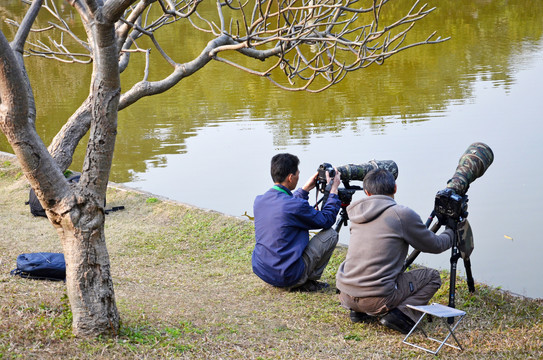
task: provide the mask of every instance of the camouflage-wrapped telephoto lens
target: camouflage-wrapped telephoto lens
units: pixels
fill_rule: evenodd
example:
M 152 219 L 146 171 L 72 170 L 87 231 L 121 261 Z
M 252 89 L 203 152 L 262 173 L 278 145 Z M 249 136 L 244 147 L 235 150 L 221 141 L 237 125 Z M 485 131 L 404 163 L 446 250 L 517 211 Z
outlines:
M 460 159 L 454 175 L 447 183 L 447 188 L 454 190 L 458 194 L 462 196 L 466 193 L 469 187 L 470 183 L 484 174 L 488 167 L 492 164 L 494 157 L 493 153 L 489 146 L 483 143 L 478 142 L 470 145 Z
M 388 170 L 392 173 L 395 179 L 397 178 L 398 174 L 398 169 L 397 165 L 394 161 L 390 160 L 372 160 L 367 163 L 359 164 L 358 165 L 352 164 L 337 167 L 337 169 L 341 174 L 341 180 L 344 181 L 355 180 L 362 181 L 369 171 L 379 168 Z

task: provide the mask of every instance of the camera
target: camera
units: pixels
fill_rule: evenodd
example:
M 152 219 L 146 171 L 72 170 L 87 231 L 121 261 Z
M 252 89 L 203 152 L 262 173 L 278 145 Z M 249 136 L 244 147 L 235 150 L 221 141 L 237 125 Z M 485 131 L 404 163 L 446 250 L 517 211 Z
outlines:
M 467 217 L 467 202 L 468 200 L 466 195 L 462 196 L 458 195 L 454 190 L 447 188 L 436 193 L 434 210 L 438 218 L 441 219 L 450 218 L 456 220 Z
M 467 206 L 468 198 L 466 193 L 471 182 L 483 175 L 493 161 L 494 156 L 492 151 L 485 143 L 472 143 L 461 157 L 453 177 L 448 181 L 445 189 L 437 192 L 433 211 L 425 224 L 428 229 L 436 215 L 439 221 L 431 228 L 432 232 L 436 233 L 440 226 L 445 225 L 454 229 L 454 235 L 450 261 L 451 266 L 449 288 L 449 307 L 455 307 L 455 294 L 457 261 L 461 257 L 464 261 L 469 292 L 475 292 L 475 287 L 471 269 L 471 263 L 469 258 L 474 248 L 473 235 L 467 217 Z M 407 258 L 403 267 L 404 271 L 410 266 L 421 251 L 415 249 Z M 447 320 L 449 324 L 453 323 L 454 319 L 452 317 Z
M 460 158 L 458 165 L 452 178 L 448 180 L 446 189 L 440 191 L 436 194 L 434 210 L 437 216 L 442 222 L 449 218 L 455 220 L 467 217 L 467 197 L 466 193 L 471 182 L 484 174 L 493 161 L 494 156 L 492 150 L 485 143 L 472 143 Z
M 398 173 L 398 168 L 395 162 L 391 160 L 372 160 L 366 163 L 356 165 L 354 164 L 350 164 L 337 167 L 337 170 L 340 174 L 340 178 L 345 188 L 338 188 L 338 196 L 342 203 L 346 205 L 350 204 L 354 193 L 363 187 L 350 185 L 350 181 L 353 180 L 362 181 L 369 171 L 380 168 L 390 171 L 396 180 Z M 325 194 L 331 189 L 327 185 L 326 171 L 328 171 L 330 178 L 330 180 L 334 178 L 336 174 L 334 167 L 328 163 L 323 163 L 318 167 L 317 184 L 317 190 Z
M 341 180 L 346 188 L 354 188 L 348 183 L 352 180 L 362 181 L 369 171 L 380 168 L 381 169 L 385 169 L 391 172 L 396 180 L 398 173 L 398 168 L 396 163 L 391 160 L 372 160 L 367 163 L 357 164 L 350 164 L 337 167 L 337 171 L 340 172 Z M 323 163 L 319 166 L 318 171 L 317 184 L 320 191 L 323 192 L 326 184 L 326 171 L 328 171 L 331 179 L 335 176 L 335 169 L 330 163 Z
M 358 165 L 350 164 L 337 167 L 337 170 L 340 174 L 340 178 L 344 186 L 343 188 L 338 188 L 338 197 L 341 202 L 340 218 L 336 224 L 335 231 L 339 233 L 343 225 L 347 225 L 348 220 L 347 207 L 349 206 L 356 191 L 362 190 L 362 186 L 349 185 L 351 180 L 363 181 L 365 177 L 371 170 L 378 169 L 384 169 L 390 171 L 396 180 L 398 173 L 398 168 L 395 162 L 391 160 L 372 160 L 367 163 L 359 164 Z M 319 192 L 324 194 L 316 203 L 314 207 L 318 209 L 319 203 L 326 204 L 331 188 L 333 182 L 327 182 L 326 173 L 328 170 L 330 181 L 336 176 L 336 171 L 332 165 L 328 163 L 322 163 L 317 170 L 318 171 L 316 183 L 317 187 L 317 197 Z
M 326 172 L 328 171 L 330 179 L 333 179 L 335 176 L 335 170 L 333 166 L 331 164 L 327 163 L 322 163 L 319 167 L 318 169 L 317 184 L 319 188 L 321 188 L 320 184 L 324 184 L 324 187 L 327 183 L 327 181 Z

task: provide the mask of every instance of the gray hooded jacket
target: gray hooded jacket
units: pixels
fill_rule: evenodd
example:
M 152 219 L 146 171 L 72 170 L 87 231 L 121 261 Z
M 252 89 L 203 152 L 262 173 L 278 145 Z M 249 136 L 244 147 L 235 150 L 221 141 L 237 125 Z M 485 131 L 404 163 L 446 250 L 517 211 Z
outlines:
M 404 264 L 407 254 L 409 245 L 418 250 L 430 253 L 440 253 L 451 248 L 454 234 L 451 229 L 447 229 L 438 236 L 426 228 L 419 215 L 407 207 L 397 204 L 393 198 L 385 195 L 373 195 L 352 203 L 346 210 L 351 221 L 351 233 L 349 247 L 345 261 L 340 265 L 336 277 L 336 285 L 339 290 L 353 297 L 384 297 L 389 295 L 393 292 L 396 285 L 396 280 Z

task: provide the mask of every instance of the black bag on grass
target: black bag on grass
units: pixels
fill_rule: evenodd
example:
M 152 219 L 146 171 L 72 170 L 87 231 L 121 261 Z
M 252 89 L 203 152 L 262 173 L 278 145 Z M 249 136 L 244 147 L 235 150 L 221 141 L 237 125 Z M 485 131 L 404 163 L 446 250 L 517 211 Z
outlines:
M 30 206 L 30 211 L 32 215 L 46 217 L 46 213 L 38 199 L 33 189 L 31 187 L 29 194 L 29 200 L 27 204 Z
M 64 254 L 58 253 L 41 252 L 39 253 L 32 253 L 22 254 L 17 257 L 17 268 L 10 272 L 11 275 L 17 275 L 26 278 L 44 280 L 49 280 L 58 281 L 65 280 L 66 276 L 66 268 Z
M 30 211 L 32 215 L 37 216 L 47 217 L 46 213 L 38 199 L 33 189 L 31 188 L 29 192 L 29 198 L 28 202 L 26 202 L 30 207 Z M 70 182 L 78 182 L 80 178 L 79 174 L 69 177 L 68 180 Z
M 29 201 L 24 203 L 30 206 L 30 211 L 32 215 L 37 216 L 47 217 L 46 213 L 38 199 L 33 189 L 31 187 L 29 194 Z M 105 213 L 108 214 L 111 212 L 122 210 L 126 207 L 123 206 L 115 206 L 109 209 L 105 209 Z M 80 178 L 80 174 L 74 175 L 67 179 L 70 182 L 78 182 Z M 104 200 L 104 207 L 106 206 L 106 202 Z

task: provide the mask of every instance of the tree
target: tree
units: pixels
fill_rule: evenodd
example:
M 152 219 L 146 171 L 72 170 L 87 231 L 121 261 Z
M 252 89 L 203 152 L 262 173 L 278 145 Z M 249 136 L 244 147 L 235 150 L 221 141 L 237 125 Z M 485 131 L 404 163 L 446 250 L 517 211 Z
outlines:
M 10 22 L 19 28 L 11 44 L 0 31 L 0 126 L 18 158 L 25 174 L 61 239 L 67 266 L 67 290 L 73 315 L 73 332 L 79 336 L 116 335 L 119 329 L 119 316 L 116 305 L 104 232 L 104 203 L 115 143 L 118 111 L 136 102 L 143 97 L 164 93 L 214 60 L 265 78 L 286 90 L 321 91 L 341 81 L 348 73 L 375 64 L 382 64 L 389 57 L 410 47 L 446 41 L 432 34 L 422 41 L 408 43 L 405 39 L 416 23 L 433 11 L 416 3 L 405 16 L 385 22 L 383 13 L 389 0 L 372 1 L 308 0 L 219 1 L 183 0 L 67 0 L 76 11 L 85 29 L 84 38 L 72 31 L 54 0 L 33 0 L 21 24 Z M 89 95 L 68 120 L 47 148 L 35 131 L 36 110 L 31 86 L 24 64 L 24 55 L 35 55 L 67 62 L 92 63 L 93 69 Z M 159 30 L 166 31 L 181 21 L 189 22 L 196 31 L 206 32 L 210 39 L 197 58 L 179 64 L 159 45 Z M 62 174 L 71 164 L 73 154 L 82 137 L 88 133 L 89 138 L 79 184 L 69 184 Z M 140 54 L 146 57 L 146 66 L 141 80 L 126 90 L 121 88 L 120 74 L 131 64 L 130 58 Z M 52 19 L 49 27 L 40 31 L 55 31 L 60 40 L 30 42 L 29 34 L 41 9 Z M 171 72 L 161 80 L 150 81 L 150 48 L 139 47 L 146 39 L 171 67 Z M 216 18 L 205 18 L 197 11 L 208 4 L 216 6 Z M 246 58 L 256 60 L 251 68 L 243 65 Z

